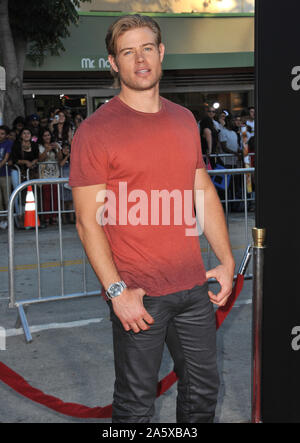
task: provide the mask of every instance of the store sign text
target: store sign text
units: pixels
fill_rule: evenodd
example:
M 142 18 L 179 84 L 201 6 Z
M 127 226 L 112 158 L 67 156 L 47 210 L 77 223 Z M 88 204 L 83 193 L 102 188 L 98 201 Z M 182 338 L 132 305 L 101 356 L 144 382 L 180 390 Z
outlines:
M 86 57 L 81 59 L 81 68 L 84 69 L 110 69 L 110 64 L 108 60 L 102 57 L 98 59 L 96 58 L 90 58 Z

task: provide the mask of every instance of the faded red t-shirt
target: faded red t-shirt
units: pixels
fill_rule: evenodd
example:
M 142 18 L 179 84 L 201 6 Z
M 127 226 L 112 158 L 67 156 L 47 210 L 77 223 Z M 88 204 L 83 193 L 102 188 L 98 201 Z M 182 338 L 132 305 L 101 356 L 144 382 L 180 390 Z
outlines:
M 191 288 L 207 281 L 200 249 L 199 237 L 187 235 L 186 230 L 192 227 L 190 219 L 184 215 L 184 205 L 190 208 L 190 213 L 194 216 L 193 192 L 196 169 L 204 167 L 197 124 L 191 112 L 187 109 L 162 98 L 162 107 L 158 113 L 146 113 L 133 110 L 116 96 L 82 123 L 76 133 L 72 144 L 70 186 L 77 187 L 105 184 L 115 197 L 109 200 L 115 208 L 115 222 L 103 226 L 110 244 L 115 264 L 120 275 L 129 288 L 143 288 L 149 296 L 159 296 Z M 165 200 L 157 200 L 158 191 L 163 191 L 161 195 L 173 195 L 168 206 Z M 120 189 L 127 192 L 121 194 Z

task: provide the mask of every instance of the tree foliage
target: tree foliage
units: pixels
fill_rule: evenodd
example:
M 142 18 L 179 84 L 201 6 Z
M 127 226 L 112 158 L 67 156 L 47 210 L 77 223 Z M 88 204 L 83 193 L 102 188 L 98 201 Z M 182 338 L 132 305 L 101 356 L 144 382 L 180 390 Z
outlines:
M 34 61 L 38 61 L 41 64 L 46 54 L 55 55 L 59 55 L 64 49 L 62 40 L 70 35 L 69 30 L 70 24 L 78 24 L 78 15 L 76 7 L 79 7 L 81 2 L 86 2 L 90 0 L 55 0 L 9 0 L 9 20 L 13 35 L 23 39 L 29 44 L 28 50 L 28 54 Z
M 24 114 L 23 91 L 23 79 L 24 67 L 26 55 L 41 65 L 45 55 L 59 55 L 64 49 L 63 40 L 70 35 L 69 29 L 71 24 L 77 24 L 79 19 L 77 9 L 81 3 L 91 1 L 88 0 L 0 0 L 0 53 L 3 65 L 6 71 L 6 90 L 4 98 L 4 108 L 3 113 L 6 124 L 10 125 L 15 117 Z

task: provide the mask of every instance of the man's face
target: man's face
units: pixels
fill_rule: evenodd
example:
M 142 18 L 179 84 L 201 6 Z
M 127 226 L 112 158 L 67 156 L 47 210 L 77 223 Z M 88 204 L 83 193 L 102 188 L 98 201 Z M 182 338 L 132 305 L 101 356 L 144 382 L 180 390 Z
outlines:
M 31 121 L 31 125 L 35 128 L 37 128 L 38 127 L 40 123 L 39 120 L 35 119 L 34 119 L 32 120 Z
M 5 131 L 1 129 L 0 132 L 0 143 L 4 142 L 6 140 L 7 134 L 6 136 L 6 131 Z
M 255 118 L 255 109 L 251 108 L 249 111 L 249 115 L 251 120 L 254 120 Z
M 156 36 L 152 30 L 148 27 L 144 27 L 127 31 L 118 38 L 116 46 L 116 57 L 109 56 L 109 60 L 114 70 L 119 73 L 121 84 L 132 90 L 139 91 L 143 91 L 152 89 L 159 83 L 162 73 L 161 65 L 164 54 L 164 44 L 156 45 Z

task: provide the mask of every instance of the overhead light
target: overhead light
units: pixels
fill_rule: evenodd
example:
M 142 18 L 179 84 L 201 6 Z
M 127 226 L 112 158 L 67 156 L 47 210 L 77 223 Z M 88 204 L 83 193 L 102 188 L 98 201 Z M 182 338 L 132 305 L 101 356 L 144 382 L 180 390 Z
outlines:
M 220 103 L 216 102 L 213 104 L 213 108 L 215 109 L 219 109 L 220 105 Z

